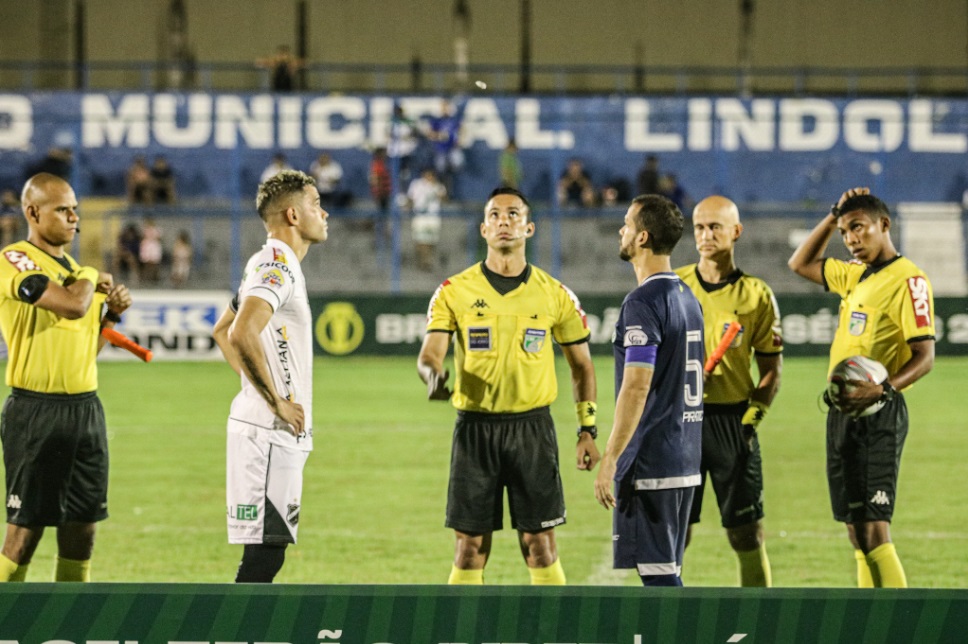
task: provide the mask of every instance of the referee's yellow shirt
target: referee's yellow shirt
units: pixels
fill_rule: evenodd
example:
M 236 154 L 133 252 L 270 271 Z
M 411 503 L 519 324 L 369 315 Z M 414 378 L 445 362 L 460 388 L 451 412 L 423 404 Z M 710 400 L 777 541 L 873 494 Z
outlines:
M 875 359 L 884 365 L 890 375 L 895 374 L 912 356 L 908 342 L 924 339 L 933 339 L 935 335 L 933 294 L 931 284 L 924 272 L 906 257 L 899 256 L 890 262 L 875 269 L 869 269 L 866 264 L 826 258 L 823 267 L 824 285 L 828 290 L 841 296 L 838 326 L 830 351 L 830 362 L 828 372 L 842 360 L 855 355 L 861 355 Z
M 568 288 L 542 270 L 532 266 L 528 280 L 503 296 L 488 281 L 479 263 L 441 283 L 431 300 L 428 312 L 428 332 L 454 332 L 456 379 L 452 403 L 459 410 L 494 413 L 517 413 L 548 405 L 556 399 L 558 386 L 555 373 L 552 339 L 562 345 L 586 341 L 590 333 L 579 300 Z
M 106 297 L 95 292 L 93 304 L 81 319 L 69 320 L 21 300 L 18 294 L 21 283 L 30 275 L 43 274 L 60 284 L 81 267 L 69 256 L 64 254 L 71 267 L 70 272 L 50 255 L 24 240 L 4 248 L 0 260 L 0 330 L 9 350 L 5 381 L 8 386 L 44 393 L 71 394 L 91 392 L 97 389 L 97 357 L 101 307 Z
M 697 263 L 675 269 L 681 280 L 689 286 L 702 306 L 705 332 L 705 355 L 709 356 L 719 343 L 729 325 L 735 321 L 741 323 L 741 329 L 704 386 L 704 402 L 712 404 L 730 404 L 748 401 L 755 387 L 751 373 L 752 358 L 754 354 L 768 355 L 781 353 L 783 345 L 780 313 L 774 294 L 763 280 L 738 271 L 723 283 L 711 284 L 704 282 L 698 274 Z

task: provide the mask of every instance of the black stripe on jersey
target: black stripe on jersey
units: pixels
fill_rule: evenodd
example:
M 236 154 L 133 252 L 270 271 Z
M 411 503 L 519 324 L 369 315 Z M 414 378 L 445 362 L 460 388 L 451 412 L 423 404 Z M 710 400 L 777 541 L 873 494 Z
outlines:
M 512 291 L 522 284 L 527 283 L 531 273 L 531 265 L 527 264 L 524 270 L 517 276 L 509 277 L 498 274 L 492 271 L 487 267 L 485 262 L 481 261 L 481 270 L 491 286 L 502 296 Z
M 590 334 L 584 338 L 572 342 L 560 343 L 559 342 L 559 346 L 571 346 L 589 342 L 590 338 Z
M 38 247 L 28 240 L 29 245 L 30 244 L 39 251 L 42 252 L 50 257 L 63 267 L 68 273 L 72 273 L 74 270 L 69 261 L 66 257 L 57 257 L 52 255 L 43 249 Z
M 903 257 L 899 254 L 893 258 L 884 262 L 884 263 L 877 265 L 868 265 L 858 282 L 862 282 L 868 278 Z
M 704 280 L 701 275 L 697 264 L 694 270 L 698 282 L 705 292 L 712 292 L 719 290 L 737 282 L 743 275 L 743 272 L 738 268 L 723 281 L 716 283 L 711 283 Z
M 30 304 L 37 302 L 46 290 L 50 280 L 49 276 L 37 273 L 29 275 L 22 280 L 18 290 L 18 296 L 24 302 Z
M 925 341 L 935 341 L 936 337 L 933 335 L 926 335 L 924 336 L 919 336 L 908 339 L 907 342 L 909 344 Z

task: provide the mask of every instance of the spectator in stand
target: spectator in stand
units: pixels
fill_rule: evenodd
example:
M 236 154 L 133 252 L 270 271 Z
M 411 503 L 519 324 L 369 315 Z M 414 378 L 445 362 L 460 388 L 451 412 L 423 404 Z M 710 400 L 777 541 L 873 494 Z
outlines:
M 270 86 L 273 92 L 290 92 L 296 89 L 296 72 L 305 66 L 304 61 L 294 56 L 291 51 L 289 46 L 279 45 L 273 55 L 256 61 L 256 66 L 270 70 Z
M 343 207 L 349 204 L 349 194 L 341 189 L 340 185 L 344 174 L 342 166 L 327 153 L 322 153 L 310 166 L 309 173 L 315 180 L 321 203 L 324 207 L 329 206 Z
M 19 200 L 15 191 L 11 189 L 5 189 L 0 196 L 0 248 L 3 248 L 17 241 L 19 226 L 23 216 Z
M 144 279 L 148 283 L 154 283 L 158 281 L 164 252 L 162 242 L 162 232 L 151 218 L 145 218 L 139 250 L 139 258 Z
M 695 204 L 684 189 L 678 182 L 676 175 L 669 173 L 660 177 L 658 187 L 659 194 L 666 197 L 684 212 L 691 210 Z
M 66 181 L 70 181 L 72 170 L 73 157 L 71 148 L 61 147 L 50 147 L 45 157 L 33 165 L 28 167 L 26 175 L 28 178 L 41 173 L 49 173 L 61 178 Z
M 584 169 L 581 160 L 572 158 L 569 162 L 566 169 L 560 177 L 557 190 L 557 197 L 560 205 L 576 205 L 588 207 L 594 205 L 594 190 L 589 176 Z
M 507 187 L 516 189 L 520 189 L 523 178 L 523 168 L 520 160 L 518 156 L 518 150 L 515 139 L 511 138 L 499 158 L 499 171 L 501 187 Z
M 398 169 L 400 185 L 404 185 L 410 180 L 413 157 L 418 145 L 418 131 L 415 123 L 408 118 L 400 104 L 395 104 L 389 132 L 389 139 L 386 151 L 389 160 L 398 159 L 399 165 Z
M 284 154 L 280 153 L 276 153 L 268 166 L 263 171 L 260 177 L 260 183 L 263 183 L 280 172 L 286 170 L 291 170 L 293 169 L 288 163 Z
M 412 214 L 411 227 L 411 234 L 414 245 L 417 265 L 421 270 L 430 271 L 436 266 L 436 248 L 440 238 L 441 226 L 440 210 L 442 201 L 447 197 L 445 186 L 439 181 L 434 170 L 429 168 L 410 184 L 407 195 Z
M 429 122 L 430 128 L 429 137 L 433 143 L 434 151 L 434 166 L 438 175 L 450 196 L 456 196 L 456 179 L 464 165 L 464 154 L 459 144 L 459 138 L 462 114 L 462 109 L 457 109 L 451 101 L 445 99 L 441 103 L 441 115 L 431 118 Z
M 112 274 L 120 280 L 122 275 L 126 276 L 125 282 L 132 285 L 138 285 L 140 276 L 140 265 L 139 258 L 142 235 L 136 223 L 128 223 L 121 231 L 117 239 L 112 260 Z
M 659 162 L 656 156 L 651 154 L 646 157 L 644 165 L 640 168 L 636 177 L 636 190 L 638 195 L 649 194 L 659 194 Z
M 388 165 L 387 151 L 384 147 L 380 147 L 374 150 L 369 170 L 369 183 L 371 194 L 381 214 L 386 215 L 392 190 L 391 177 Z
M 172 257 L 172 264 L 170 278 L 173 287 L 183 287 L 187 284 L 189 277 L 194 254 L 190 236 L 187 230 L 180 230 L 173 245 L 171 253 Z
M 126 180 L 127 198 L 129 204 L 150 204 L 153 196 L 153 191 L 152 187 L 153 181 L 151 171 L 148 167 L 144 156 L 138 155 L 134 159 L 126 174 Z
M 172 169 L 163 155 L 157 155 L 154 160 L 150 171 L 152 190 L 152 199 L 154 204 L 163 204 L 167 205 L 174 204 L 176 200 L 175 177 Z

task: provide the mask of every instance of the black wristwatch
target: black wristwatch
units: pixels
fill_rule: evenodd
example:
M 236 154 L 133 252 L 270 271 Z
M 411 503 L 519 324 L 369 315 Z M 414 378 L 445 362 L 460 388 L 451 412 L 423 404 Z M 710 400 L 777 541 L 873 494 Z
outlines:
M 893 400 L 897 394 L 897 390 L 886 380 L 880 384 L 883 388 L 883 392 L 880 397 L 879 401 L 887 403 Z
M 593 425 L 591 426 L 582 426 L 577 429 L 577 434 L 578 438 L 581 438 L 581 433 L 585 432 L 589 434 L 593 440 L 597 439 L 598 434 L 597 427 Z

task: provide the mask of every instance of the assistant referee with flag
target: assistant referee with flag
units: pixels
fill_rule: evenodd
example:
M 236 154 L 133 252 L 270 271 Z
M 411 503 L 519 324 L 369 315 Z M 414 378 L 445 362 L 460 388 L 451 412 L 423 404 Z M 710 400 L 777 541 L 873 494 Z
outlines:
M 6 479 L 7 530 L 0 557 L 0 581 L 25 581 L 28 566 L 47 525 L 57 527 L 58 552 L 54 576 L 56 581 L 89 581 L 96 523 L 107 518 L 108 452 L 104 413 L 97 395 L 97 354 L 106 342 L 99 333 L 102 327 L 113 327 L 132 302 L 126 286 L 114 285 L 112 275 L 79 264 L 64 251 L 78 233 L 77 198 L 65 180 L 44 172 L 29 179 L 22 192 L 22 206 L 29 228 L 28 239 L 5 247 L 0 258 L 0 329 L 9 351 L 5 383 L 12 388 L 0 423 Z

